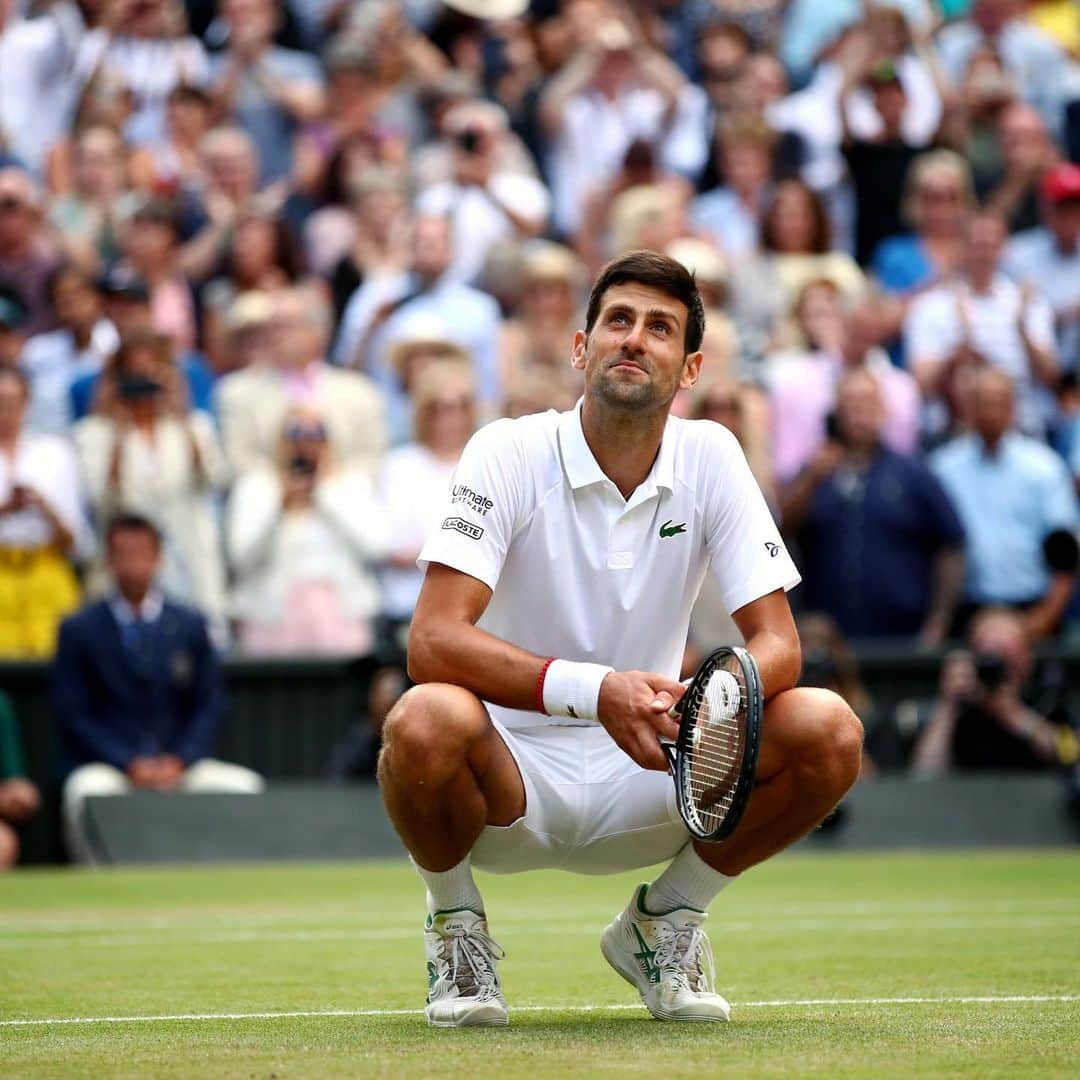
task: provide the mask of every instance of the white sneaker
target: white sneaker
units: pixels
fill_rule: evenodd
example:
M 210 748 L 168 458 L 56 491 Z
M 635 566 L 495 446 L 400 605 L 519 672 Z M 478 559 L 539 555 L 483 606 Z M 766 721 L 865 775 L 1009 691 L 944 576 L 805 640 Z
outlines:
M 504 951 L 489 935 L 484 915 L 467 909 L 429 913 L 425 925 L 425 944 L 429 989 L 425 1011 L 429 1026 L 500 1026 L 508 1023 L 508 1009 L 502 995 L 495 962 L 505 956 Z
M 702 925 L 707 913 L 685 908 L 654 915 L 645 910 L 644 903 L 648 884 L 642 884 L 629 905 L 605 930 L 601 939 L 601 949 L 606 960 L 625 979 L 637 988 L 645 1005 L 654 1017 L 661 1020 L 715 1022 L 729 1020 L 730 1006 L 714 989 L 714 973 L 711 947 Z

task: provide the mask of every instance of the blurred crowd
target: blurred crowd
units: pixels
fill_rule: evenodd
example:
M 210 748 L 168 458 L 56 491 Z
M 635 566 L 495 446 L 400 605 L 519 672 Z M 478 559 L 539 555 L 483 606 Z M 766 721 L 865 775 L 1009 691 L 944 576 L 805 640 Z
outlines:
M 1080 448 L 1080 13 L 1072 0 L 448 0 L 0 0 L 0 657 L 51 657 L 63 618 L 110 589 L 104 535 L 117 514 L 146 517 L 161 535 L 160 586 L 169 597 L 202 611 L 217 647 L 262 654 L 365 653 L 400 645 L 420 586 L 415 559 L 469 434 L 491 418 L 573 407 L 581 388 L 567 358 L 591 277 L 607 258 L 634 248 L 665 250 L 695 271 L 709 310 L 702 384 L 676 401 L 676 413 L 732 427 L 795 550 L 806 581 L 795 604 L 827 614 L 846 638 L 903 638 L 936 647 L 987 606 L 1016 612 L 1028 643 L 1074 631 Z M 724 639 L 726 615 L 706 590 L 694 623 L 701 644 Z

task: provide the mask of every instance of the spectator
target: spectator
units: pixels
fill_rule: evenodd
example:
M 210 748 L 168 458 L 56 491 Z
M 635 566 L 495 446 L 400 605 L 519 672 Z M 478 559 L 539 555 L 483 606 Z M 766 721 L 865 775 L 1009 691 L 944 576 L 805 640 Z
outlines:
M 1052 406 L 1042 386 L 1054 387 L 1059 376 L 1052 312 L 1046 300 L 1013 282 L 1002 272 L 1001 259 L 1007 232 L 1001 215 L 985 210 L 975 215 L 968 224 L 961 275 L 954 280 L 937 286 L 920 295 L 910 305 L 904 323 L 905 346 L 910 369 L 918 380 L 925 398 L 932 401 L 940 395 L 942 384 L 954 366 L 985 361 L 1002 370 L 1017 383 L 1020 429 L 1033 434 L 1044 433 Z M 941 414 L 930 416 L 931 431 L 941 427 Z
M 445 275 L 448 280 L 474 284 L 480 276 L 489 249 L 497 242 L 536 236 L 546 224 L 551 202 L 545 186 L 537 179 L 519 171 L 499 169 L 500 145 L 508 133 L 508 121 L 504 110 L 490 102 L 472 102 L 456 106 L 446 117 L 446 133 L 451 144 L 452 178 L 424 189 L 415 203 L 420 214 L 450 217 L 454 258 Z
M 1007 609 L 991 608 L 976 615 L 969 632 L 969 650 L 949 652 L 943 660 L 937 697 L 914 751 L 912 768 L 920 776 L 936 776 L 950 771 L 987 770 L 999 771 L 1036 770 L 1058 764 L 1062 731 L 1067 729 L 1068 719 L 1052 688 L 1038 675 L 1022 617 Z
M 48 657 L 53 653 L 59 621 L 79 603 L 79 589 L 68 558 L 88 554 L 88 536 L 82 512 L 77 463 L 68 444 L 58 436 L 29 433 L 25 427 L 29 388 L 25 375 L 12 368 L 0 368 L 0 655 L 10 658 Z
M 865 277 L 847 253 L 831 250 L 830 225 L 824 206 L 814 191 L 801 181 L 785 180 L 777 185 L 762 223 L 762 252 L 755 258 L 741 262 L 735 269 L 732 280 L 732 313 L 737 323 L 743 324 L 744 331 L 763 343 L 791 342 L 792 330 L 783 324 L 782 317 L 791 311 L 800 290 L 812 278 L 826 278 L 835 281 L 842 294 L 848 297 L 858 295 L 865 288 Z
M 888 237 L 877 246 L 871 261 L 871 269 L 876 282 L 884 292 L 907 299 L 925 288 L 948 280 L 960 268 L 964 247 L 964 234 L 968 216 L 976 204 L 970 170 L 964 159 L 953 151 L 940 149 L 922 153 L 915 158 L 906 176 L 900 212 L 915 231 L 907 234 Z
M 266 363 L 268 354 L 273 345 L 270 329 L 274 311 L 274 301 L 264 293 L 254 291 L 240 294 L 229 306 L 224 319 L 222 351 L 215 366 L 216 373 L 219 377 L 260 364 Z
M 413 378 L 411 394 L 415 413 L 415 440 L 389 451 L 380 474 L 379 488 L 385 507 L 392 547 L 381 574 L 382 608 L 390 638 L 402 642 L 422 584 L 423 572 L 415 564 L 428 533 L 437 528 L 452 477 L 463 450 L 476 427 L 477 413 L 476 395 L 468 365 L 460 360 L 437 360 L 430 363 Z M 465 489 L 455 492 L 454 499 L 482 501 L 484 496 Z
M 206 181 L 206 168 L 201 151 L 202 141 L 213 125 L 214 101 L 206 88 L 181 82 L 169 92 L 166 105 L 166 132 L 161 139 L 133 154 L 130 167 L 133 183 L 137 189 L 148 192 L 166 190 L 192 195 L 201 190 Z
M 562 236 L 574 235 L 580 223 L 584 196 L 616 172 L 630 144 L 638 137 L 656 146 L 660 163 L 691 176 L 703 166 L 708 150 L 701 133 L 681 144 L 672 132 L 662 141 L 675 116 L 682 95 L 694 92 L 672 61 L 637 37 L 626 23 L 609 18 L 598 25 L 578 26 L 581 37 L 572 58 L 545 86 L 540 103 L 540 118 L 549 139 L 548 173 L 551 178 L 554 227 Z M 671 150 L 684 150 L 677 161 Z
M 918 442 L 921 403 L 918 387 L 911 375 L 893 366 L 880 344 L 885 324 L 879 303 L 867 298 L 844 305 L 836 285 L 826 278 L 808 283 L 801 292 L 794 312 L 806 348 L 772 355 L 765 376 L 772 406 L 772 444 L 778 480 L 790 481 L 813 459 L 825 442 L 828 417 L 835 405 L 837 384 L 846 372 L 859 369 L 868 371 L 876 381 L 884 403 L 883 443 L 896 453 L 911 454 Z
M 26 777 L 19 734 L 14 711 L 8 697 L 0 691 L 0 872 L 10 869 L 17 863 L 19 855 L 19 841 L 16 829 L 36 813 L 41 803 L 40 793 L 32 781 Z
M 21 295 L 28 311 L 24 330 L 30 335 L 54 328 L 54 321 L 46 292 L 46 282 L 61 260 L 59 253 L 47 234 L 42 216 L 43 200 L 41 190 L 28 173 L 20 168 L 0 168 L 0 286 L 15 287 Z
M 381 749 L 383 728 L 387 714 L 408 686 L 404 671 L 399 666 L 384 666 L 372 674 L 365 712 L 335 746 L 327 772 L 328 778 L 340 783 L 369 780 L 374 782 L 379 753 Z
M 1010 232 L 1035 228 L 1039 223 L 1039 192 L 1042 181 L 1059 161 L 1060 155 L 1048 134 L 1045 124 L 1037 110 L 1026 104 L 1016 103 L 1004 109 L 1000 118 L 1000 134 L 1003 160 L 1001 173 L 993 187 L 985 193 L 985 203 L 1006 218 Z
M 756 253 L 760 240 L 760 225 L 770 188 L 773 171 L 773 151 L 776 135 L 763 120 L 734 118 L 717 124 L 716 147 L 723 184 L 697 197 L 691 206 L 690 217 L 695 227 L 709 235 L 731 261 Z
M 79 455 L 86 492 L 101 530 L 116 513 L 137 513 L 153 521 L 162 538 L 162 585 L 169 593 L 203 611 L 221 641 L 224 630 L 224 567 L 214 508 L 215 495 L 224 487 L 228 472 L 211 417 L 190 407 L 184 376 L 173 362 L 168 338 L 144 331 L 127 336 L 98 383 L 94 414 L 76 424 L 72 434 Z
M 950 628 L 963 581 L 963 529 L 948 498 L 934 475 L 918 460 L 897 454 L 883 446 L 884 404 L 878 384 L 869 372 L 857 370 L 846 374 L 837 390 L 836 435 L 824 445 L 804 471 L 782 489 L 780 501 L 785 532 L 798 535 L 803 556 L 804 598 L 807 608 L 828 613 L 847 637 L 917 637 L 926 645 L 939 645 Z
M 581 394 L 582 376 L 568 364 L 568 345 L 577 327 L 584 277 L 583 266 L 568 248 L 546 242 L 539 242 L 526 250 L 522 285 L 517 310 L 505 324 L 502 337 L 503 357 L 503 380 L 508 385 L 534 374 L 542 376 L 575 399 Z
M 122 0 L 107 0 L 101 6 L 98 24 L 82 38 L 75 63 L 76 77 L 86 93 L 101 79 L 115 81 L 131 98 L 132 114 L 124 129 L 125 139 L 138 146 L 149 145 L 161 139 L 165 132 L 166 105 L 168 94 L 179 84 L 205 85 L 209 76 L 208 59 L 200 42 L 187 33 L 186 17 L 181 0 L 146 0 L 135 4 Z
M 231 494 L 228 510 L 228 548 L 235 579 L 230 600 L 230 614 L 239 621 L 239 646 L 244 652 L 261 654 L 316 653 L 364 656 L 375 642 L 373 623 L 379 607 L 375 566 L 388 550 L 390 535 L 388 516 L 375 499 L 369 470 L 357 462 L 337 464 L 328 441 L 328 429 L 311 409 L 294 408 L 286 415 L 276 465 L 256 464 L 240 474 Z
M 944 28 L 938 36 L 938 46 L 943 63 L 954 84 L 959 85 L 973 53 L 988 45 L 999 55 L 1010 78 L 1014 80 L 1023 99 L 1036 107 L 1053 135 L 1058 138 L 1063 129 L 1065 96 L 1069 88 L 1068 57 L 1056 42 L 1021 17 L 1023 5 L 1020 0 L 974 0 L 969 18 L 957 21 Z
M 73 139 L 72 192 L 53 199 L 48 210 L 48 220 L 59 233 L 67 256 L 92 274 L 98 274 L 102 267 L 115 261 L 119 255 L 118 223 L 122 216 L 128 183 L 124 142 L 116 130 L 103 125 L 90 125 L 78 131 Z
M 502 317 L 492 296 L 452 280 L 446 273 L 454 260 L 450 220 L 436 216 L 420 216 L 414 224 L 410 244 L 410 267 L 407 273 L 370 278 L 352 297 L 345 311 L 334 351 L 336 363 L 368 371 L 386 395 L 390 411 L 392 439 L 397 443 L 408 437 L 408 402 L 403 397 L 389 356 L 394 344 L 405 336 L 410 323 L 419 318 L 440 324 L 448 337 L 472 358 L 478 394 L 483 406 L 494 410 L 500 394 L 499 349 Z
M 227 48 L 212 61 L 214 92 L 219 110 L 230 115 L 251 137 L 259 152 L 264 183 L 289 177 L 292 169 L 292 142 L 298 127 L 319 117 L 324 109 L 324 90 L 321 70 L 316 60 L 308 54 L 276 46 L 273 41 L 280 22 L 279 7 L 270 0 L 222 0 L 220 11 L 229 30 Z
M 66 130 L 73 105 L 72 62 L 85 28 L 84 17 L 78 2 L 54 2 L 31 18 L 26 17 L 26 6 L 13 0 L 0 0 L 0 159 L 6 147 L 18 163 L 35 172 L 41 170 L 47 150 Z
M 87 272 L 70 262 L 57 268 L 47 281 L 47 292 L 59 329 L 33 336 L 27 341 L 19 362 L 30 381 L 31 395 L 27 426 L 32 431 L 67 437 L 73 419 L 71 403 L 71 386 L 76 379 L 86 376 L 95 378 L 120 343 L 115 327 L 105 318 L 99 290 Z
M 255 793 L 263 789 L 263 779 L 248 769 L 212 759 L 223 705 L 218 663 L 202 613 L 167 598 L 158 583 L 162 554 L 161 535 L 147 518 L 124 514 L 110 521 L 105 539 L 112 589 L 107 597 L 89 604 L 64 622 L 53 670 L 53 704 L 69 773 L 63 785 L 62 805 L 68 852 L 78 862 L 93 862 L 94 853 L 85 831 L 84 805 L 86 797 L 124 794 L 134 789 L 169 791 Z
M 1003 605 L 1024 611 L 1027 636 L 1037 641 L 1053 633 L 1068 603 L 1076 576 L 1076 540 L 1072 537 L 1080 522 L 1074 485 L 1062 460 L 1049 447 L 1016 431 L 1013 425 L 1015 392 L 1012 380 L 1002 371 L 987 367 L 975 378 L 972 433 L 949 442 L 933 454 L 929 462 L 957 508 L 967 539 L 967 576 L 964 599 L 970 611 L 986 605 Z
M 1049 301 L 1054 314 L 1059 358 L 1065 371 L 1076 371 L 1080 366 L 1080 164 L 1061 164 L 1047 174 L 1042 185 L 1042 227 L 1012 236 L 1006 247 L 1002 266 L 1013 279 L 1036 290 Z
M 149 288 L 143 280 L 127 268 L 117 267 L 98 280 L 97 286 L 104 304 L 105 317 L 115 332 L 116 342 L 138 333 L 153 333 L 153 315 Z M 186 382 L 189 399 L 193 408 L 208 412 L 212 410 L 213 373 L 203 356 L 193 349 L 179 352 L 176 363 Z M 70 388 L 70 401 L 72 420 L 77 421 L 91 414 L 101 373 L 89 371 L 73 378 Z
M 365 375 L 332 367 L 323 360 L 330 329 L 330 315 L 326 301 L 311 290 L 297 287 L 283 290 L 276 295 L 270 325 L 272 338 L 264 361 L 224 377 L 217 386 L 217 404 L 226 455 L 238 474 L 260 463 L 274 465 L 279 460 L 280 438 L 286 416 L 292 407 L 303 406 L 318 415 L 325 426 L 330 450 L 343 465 L 356 465 L 373 477 L 386 443 L 385 405 L 373 382 Z
M 170 336 L 179 350 L 194 349 L 197 332 L 194 299 L 191 288 L 181 272 L 179 262 L 179 226 L 175 207 L 168 201 L 151 197 L 138 204 L 125 222 L 121 234 L 121 247 L 127 268 L 134 272 L 149 287 L 152 324 L 155 331 Z

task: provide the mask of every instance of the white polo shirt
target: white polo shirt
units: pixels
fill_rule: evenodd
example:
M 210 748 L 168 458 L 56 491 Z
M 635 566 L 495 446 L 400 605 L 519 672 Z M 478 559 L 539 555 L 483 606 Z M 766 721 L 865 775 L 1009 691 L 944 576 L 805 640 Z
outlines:
M 790 589 L 801 580 L 735 437 L 719 423 L 668 418 L 659 454 L 649 475 L 627 501 L 600 468 L 585 441 L 578 402 L 576 409 L 495 421 L 473 435 L 454 474 L 446 512 L 420 554 L 419 565 L 437 561 L 478 579 L 494 590 L 479 627 L 536 654 L 679 677 L 691 610 L 710 565 L 730 613 L 777 588 Z M 492 715 L 509 728 L 552 724 L 552 717 L 491 705 Z

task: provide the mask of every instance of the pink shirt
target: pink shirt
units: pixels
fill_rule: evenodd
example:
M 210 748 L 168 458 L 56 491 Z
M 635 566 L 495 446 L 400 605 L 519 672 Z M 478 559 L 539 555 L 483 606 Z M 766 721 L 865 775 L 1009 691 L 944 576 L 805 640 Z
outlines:
M 844 371 L 842 359 L 821 352 L 779 354 L 770 361 L 768 378 L 773 420 L 773 455 L 776 478 L 781 483 L 791 480 L 807 465 L 824 443 L 826 418 L 835 406 L 836 387 Z M 921 406 L 920 392 L 913 376 L 895 367 L 882 350 L 873 350 L 866 356 L 865 365 L 878 382 L 884 401 L 886 415 L 882 439 L 889 448 L 904 454 L 911 454 L 917 447 Z

